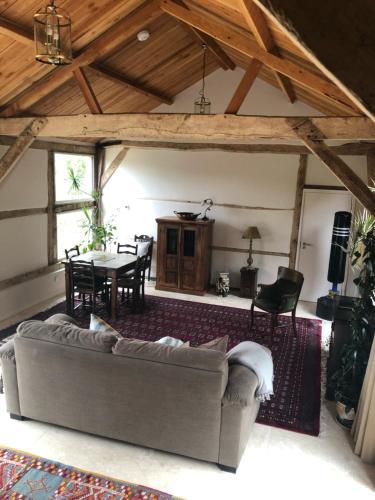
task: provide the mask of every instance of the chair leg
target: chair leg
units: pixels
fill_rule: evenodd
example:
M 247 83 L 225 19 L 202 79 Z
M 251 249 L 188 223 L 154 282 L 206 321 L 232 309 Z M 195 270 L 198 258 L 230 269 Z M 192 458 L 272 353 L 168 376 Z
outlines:
M 150 261 L 150 266 L 148 270 L 148 281 L 150 281 L 151 266 L 151 262 Z
M 92 301 L 91 299 L 92 305 L 92 313 L 95 314 L 96 310 L 96 295 L 94 292 L 91 297 L 91 295 L 90 294 L 90 298 L 92 297 Z
M 296 314 L 295 308 L 292 312 L 292 322 L 294 334 L 297 338 L 296 320 L 295 312 Z
M 254 318 L 254 302 L 252 302 L 250 312 L 250 319 L 249 332 L 251 332 L 253 324 Z
M 277 326 L 277 316 L 275 314 L 271 314 L 271 332 L 273 335 L 274 330 Z

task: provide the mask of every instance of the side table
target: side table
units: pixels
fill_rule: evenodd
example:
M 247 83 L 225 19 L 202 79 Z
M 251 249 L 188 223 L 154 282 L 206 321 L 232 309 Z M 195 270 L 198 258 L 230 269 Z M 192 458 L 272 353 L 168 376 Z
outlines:
M 258 268 L 250 267 L 242 267 L 240 270 L 241 275 L 240 284 L 240 297 L 253 298 L 255 297 L 257 289 L 257 282 Z

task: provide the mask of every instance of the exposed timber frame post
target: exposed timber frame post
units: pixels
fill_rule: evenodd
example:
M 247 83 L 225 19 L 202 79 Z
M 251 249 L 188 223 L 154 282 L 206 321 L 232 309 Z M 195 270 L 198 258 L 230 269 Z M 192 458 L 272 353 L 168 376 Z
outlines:
M 98 196 L 96 201 L 97 205 L 96 216 L 96 223 L 101 226 L 102 220 L 102 196 L 101 181 L 104 168 L 105 154 L 105 149 L 99 146 L 96 146 L 96 151 L 94 157 L 94 182 L 95 190 Z
M 314 125 L 310 119 L 289 118 L 288 122 L 294 131 L 296 135 L 316 157 L 322 161 L 353 195 L 371 214 L 375 215 L 375 194 L 371 192 L 367 185 L 360 178 L 345 162 L 334 153 L 330 149 L 323 141 L 324 137 L 320 130 Z
M 298 244 L 298 239 L 302 207 L 303 193 L 306 177 L 307 168 L 307 164 L 308 154 L 301 154 L 299 160 L 299 166 L 297 176 L 296 189 L 294 211 L 291 235 L 290 241 L 289 264 L 289 268 L 295 269 L 296 265 L 296 259 Z
M 375 187 L 375 153 L 373 153 L 367 155 L 367 171 L 368 185 L 371 187 Z
M 57 223 L 56 214 L 54 209 L 55 199 L 55 179 L 54 158 L 54 154 L 51 150 L 48 153 L 47 179 L 48 185 L 48 205 L 47 209 L 48 221 L 48 237 L 47 235 L 48 243 L 47 241 L 48 249 L 48 265 L 56 264 L 57 260 Z
M 115 172 L 118 169 L 122 162 L 125 158 L 127 154 L 129 149 L 125 147 L 123 147 L 118 153 L 107 168 L 103 171 L 101 178 L 100 186 L 100 190 L 104 190 L 103 189 Z
M 20 134 L 13 145 L 12 144 L 0 160 L 0 182 L 9 174 L 31 145 L 37 135 L 45 126 L 48 120 L 45 118 L 33 119 Z

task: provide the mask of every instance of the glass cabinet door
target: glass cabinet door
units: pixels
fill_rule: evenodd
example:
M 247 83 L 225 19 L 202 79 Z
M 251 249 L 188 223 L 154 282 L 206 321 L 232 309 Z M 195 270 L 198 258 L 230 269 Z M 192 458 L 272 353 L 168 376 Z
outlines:
M 178 251 L 178 229 L 176 228 L 167 228 L 166 235 L 166 243 L 167 251 L 166 249 L 167 254 L 173 255 L 177 255 Z
M 196 231 L 194 230 L 188 229 L 184 229 L 183 234 L 183 256 L 186 257 L 194 257 L 195 255 L 195 251 Z

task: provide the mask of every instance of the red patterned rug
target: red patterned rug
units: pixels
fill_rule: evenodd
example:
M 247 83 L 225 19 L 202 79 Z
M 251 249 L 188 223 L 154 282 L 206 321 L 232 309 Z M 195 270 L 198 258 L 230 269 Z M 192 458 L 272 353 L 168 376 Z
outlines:
M 28 455 L 18 451 L 0 448 L 0 498 L 12 500 L 49 499 L 70 499 L 81 500 L 85 499 L 116 500 L 178 500 L 174 496 L 146 487 L 95 474 L 90 472 L 77 469 L 61 463 L 50 461 L 41 457 Z
M 118 332 L 127 337 L 153 341 L 168 335 L 190 342 L 193 346 L 201 344 L 220 336 L 229 335 L 228 350 L 243 340 L 252 340 L 268 347 L 272 353 L 275 371 L 274 384 L 274 396 L 271 400 L 261 404 L 257 422 L 315 436 L 319 435 L 320 407 L 321 350 L 321 321 L 302 318 L 296 318 L 297 336 L 293 334 L 290 317 L 280 316 L 278 320 L 280 326 L 271 333 L 269 316 L 262 313 L 256 313 L 254 325 L 250 336 L 248 329 L 249 314 L 248 310 L 189 301 L 147 296 L 147 309 L 143 313 L 133 314 L 124 309 L 115 322 L 108 317 L 104 307 L 96 313 L 113 326 Z M 66 303 L 61 303 L 53 308 L 37 315 L 34 319 L 44 319 L 57 312 L 64 312 Z M 81 326 L 87 328 L 89 324 L 89 313 L 79 308 L 76 312 L 76 319 Z M 0 332 L 0 337 L 14 333 L 15 327 Z

